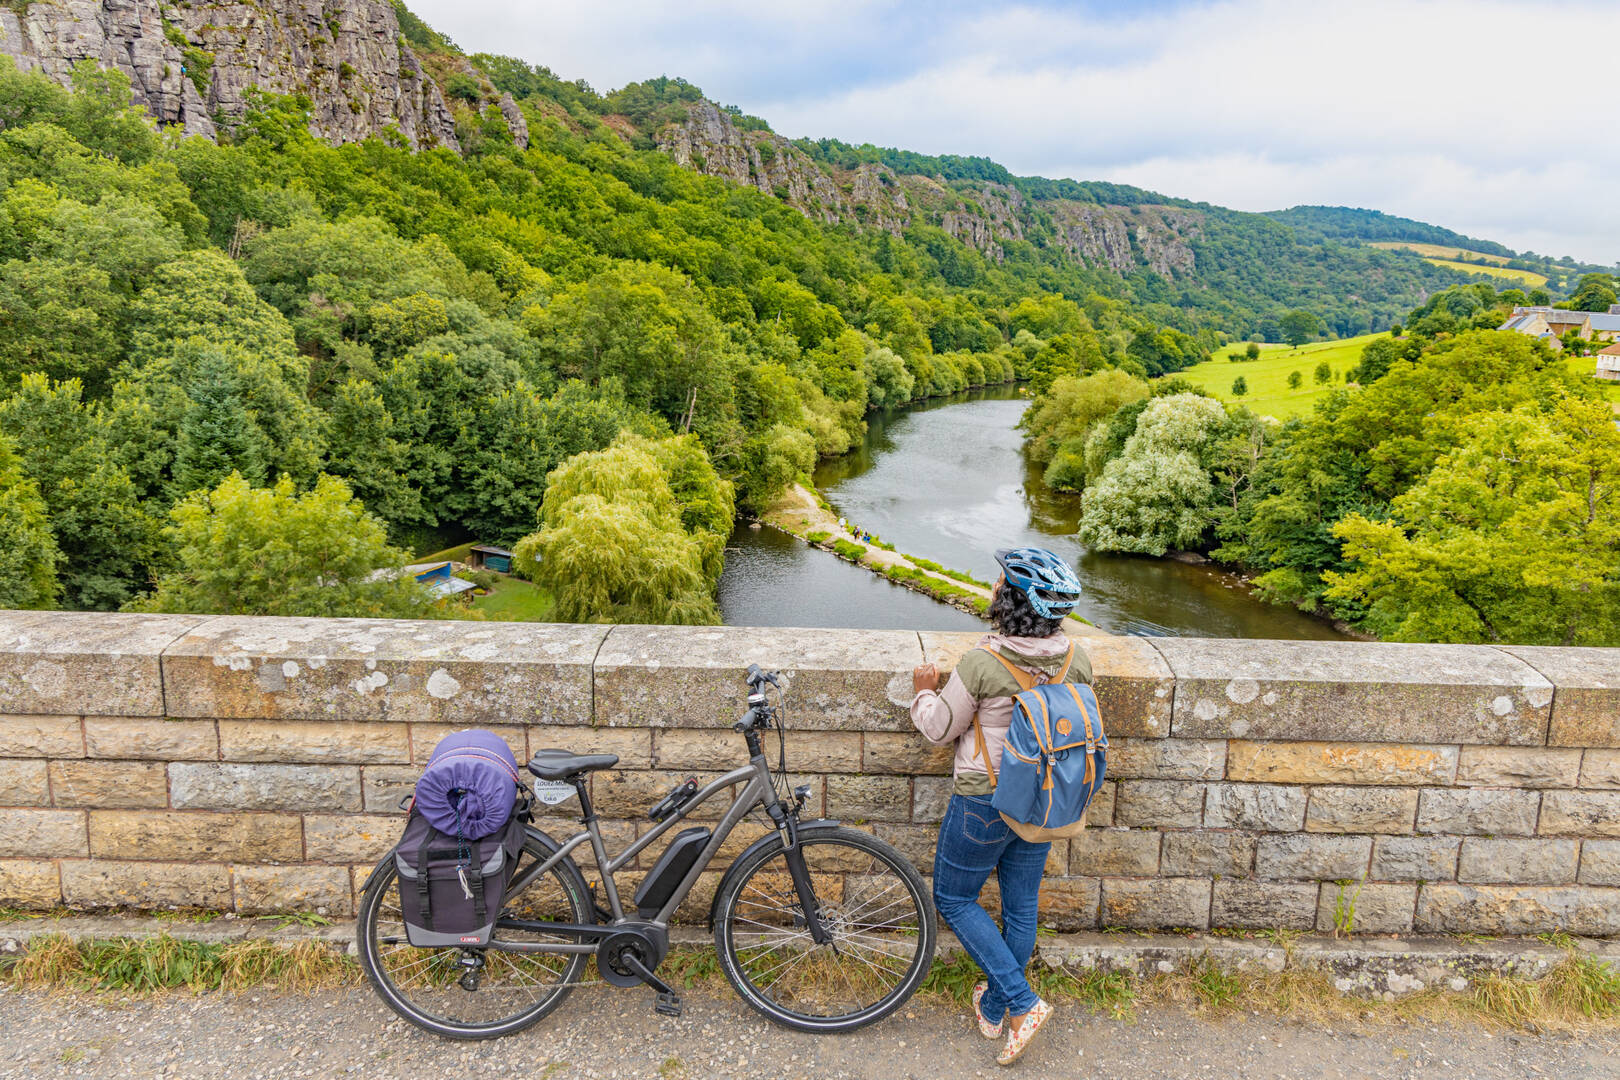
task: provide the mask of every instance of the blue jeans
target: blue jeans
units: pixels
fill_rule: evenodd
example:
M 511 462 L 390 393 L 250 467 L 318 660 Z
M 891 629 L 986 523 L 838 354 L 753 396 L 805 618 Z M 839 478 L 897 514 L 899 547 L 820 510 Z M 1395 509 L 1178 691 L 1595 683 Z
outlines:
M 1000 1022 L 1004 1011 L 1017 1016 L 1026 1012 L 1039 1000 L 1024 975 L 1036 942 L 1038 895 L 1050 844 L 1023 841 L 992 808 L 990 797 L 955 795 L 951 798 L 941 829 L 934 866 L 934 905 L 975 963 L 984 971 L 989 986 L 980 1003 L 983 1016 L 992 1023 Z M 999 930 L 990 915 L 978 904 L 979 893 L 993 870 L 996 874 L 1001 898 L 1002 926 Z

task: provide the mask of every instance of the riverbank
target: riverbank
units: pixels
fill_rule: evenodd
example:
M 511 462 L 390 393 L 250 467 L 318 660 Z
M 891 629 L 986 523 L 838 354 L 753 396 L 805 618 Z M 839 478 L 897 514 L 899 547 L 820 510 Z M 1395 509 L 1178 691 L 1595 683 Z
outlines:
M 815 491 L 796 483 L 760 518 L 762 526 L 775 528 L 904 587 L 981 618 L 985 617 L 991 594 L 987 584 L 924 559 L 861 540 L 839 520 Z M 1063 623 L 1065 631 L 1080 636 L 1112 636 L 1083 620 L 1072 616 Z

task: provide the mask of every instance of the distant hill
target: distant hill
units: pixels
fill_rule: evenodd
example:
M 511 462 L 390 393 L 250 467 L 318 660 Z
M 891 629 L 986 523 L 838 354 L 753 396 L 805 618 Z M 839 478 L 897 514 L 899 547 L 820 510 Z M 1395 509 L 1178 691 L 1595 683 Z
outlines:
M 1511 258 L 1518 253 L 1501 244 L 1471 237 L 1442 227 L 1369 209 L 1329 206 L 1296 206 L 1286 210 L 1266 212 L 1266 216 L 1292 227 L 1304 238 L 1369 241 L 1409 241 Z

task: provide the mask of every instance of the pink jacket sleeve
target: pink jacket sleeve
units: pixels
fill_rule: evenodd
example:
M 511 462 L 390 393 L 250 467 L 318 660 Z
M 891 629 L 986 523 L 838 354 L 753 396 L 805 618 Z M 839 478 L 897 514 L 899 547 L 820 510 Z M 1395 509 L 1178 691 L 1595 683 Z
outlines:
M 942 745 L 953 742 L 970 730 L 977 703 L 966 689 L 961 676 L 953 672 L 944 687 L 938 691 L 923 690 L 916 694 L 910 707 L 910 717 L 917 730 L 934 745 Z

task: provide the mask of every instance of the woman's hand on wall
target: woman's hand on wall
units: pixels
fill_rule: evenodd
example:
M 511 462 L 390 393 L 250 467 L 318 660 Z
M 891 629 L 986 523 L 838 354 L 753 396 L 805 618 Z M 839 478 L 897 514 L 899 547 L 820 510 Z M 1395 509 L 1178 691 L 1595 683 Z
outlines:
M 913 688 L 915 693 L 925 690 L 937 691 L 942 680 L 939 672 L 936 666 L 932 664 L 926 664 L 913 668 Z

